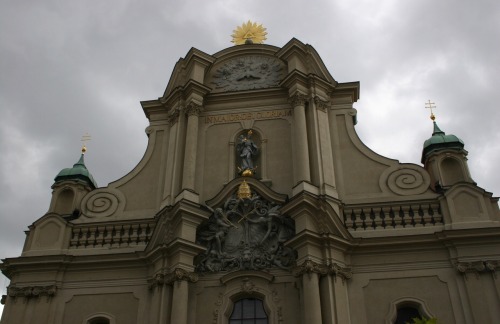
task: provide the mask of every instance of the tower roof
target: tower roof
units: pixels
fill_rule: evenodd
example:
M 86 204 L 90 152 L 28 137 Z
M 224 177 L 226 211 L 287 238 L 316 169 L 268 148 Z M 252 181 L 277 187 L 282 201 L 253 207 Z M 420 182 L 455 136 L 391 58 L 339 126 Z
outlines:
M 442 150 L 446 149 L 450 149 L 461 150 L 464 148 L 464 143 L 461 139 L 456 136 L 452 134 L 446 135 L 444 131 L 441 130 L 435 121 L 433 121 L 434 129 L 431 137 L 424 142 L 422 155 L 421 162 L 424 163 L 427 158 L 431 153 Z
M 88 170 L 84 163 L 84 154 L 82 153 L 79 160 L 74 164 L 72 168 L 66 168 L 60 171 L 55 178 L 55 183 L 62 181 L 68 180 L 72 180 L 83 181 L 92 187 L 92 189 L 97 188 L 97 184 L 94 179 L 92 175 Z

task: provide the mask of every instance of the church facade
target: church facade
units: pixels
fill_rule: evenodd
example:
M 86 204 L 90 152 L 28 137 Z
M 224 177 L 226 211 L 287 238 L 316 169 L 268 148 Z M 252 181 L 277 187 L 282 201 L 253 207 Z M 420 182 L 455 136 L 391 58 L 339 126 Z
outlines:
M 469 171 L 463 141 L 442 131 L 435 122 L 431 137 L 423 144 L 422 167 L 383 157 L 367 148 L 355 133 L 357 111 L 352 107 L 359 97 L 359 82 L 340 83 L 331 76 L 315 49 L 294 38 L 282 47 L 249 43 L 231 47 L 211 55 L 193 48 L 177 63 L 164 93 L 157 99 L 140 102 L 150 123 L 146 130 L 148 145 L 143 159 L 128 175 L 99 189 L 84 162 L 84 154 L 76 164 L 56 175 L 49 211 L 30 226 L 21 257 L 4 259 L 0 269 L 11 281 L 7 291 L 1 323 L 127 324 L 138 323 L 288 324 L 309 323 L 402 323 L 414 316 L 438 318 L 438 323 L 500 323 L 500 213 L 496 198 L 475 184 Z

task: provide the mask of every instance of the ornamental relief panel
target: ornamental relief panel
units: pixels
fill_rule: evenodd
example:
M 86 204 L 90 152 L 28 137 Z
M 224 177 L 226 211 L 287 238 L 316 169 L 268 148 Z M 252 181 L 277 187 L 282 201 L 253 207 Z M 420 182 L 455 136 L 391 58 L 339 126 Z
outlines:
M 212 92 L 223 92 L 262 89 L 274 87 L 278 87 L 280 81 L 285 77 L 286 71 L 286 67 L 284 63 L 277 58 L 259 55 L 251 55 L 227 60 L 212 69 L 208 84 L 214 88 Z
M 245 270 L 260 270 L 274 267 L 288 270 L 295 265 L 296 252 L 282 244 L 295 234 L 295 223 L 290 217 L 281 214 L 279 210 L 281 206 L 265 200 L 257 194 L 251 192 L 247 183 L 243 181 L 237 193 L 228 198 L 222 207 L 212 209 L 212 215 L 198 227 L 196 237 L 197 243 L 206 247 L 206 251 L 198 255 L 195 259 L 196 272 L 211 272 Z

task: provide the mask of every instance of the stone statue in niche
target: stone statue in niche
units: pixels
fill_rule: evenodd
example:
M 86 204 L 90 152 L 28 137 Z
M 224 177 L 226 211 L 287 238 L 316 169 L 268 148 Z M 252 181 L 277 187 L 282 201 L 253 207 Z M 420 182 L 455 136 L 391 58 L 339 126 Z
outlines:
M 252 139 L 252 130 L 249 130 L 246 135 L 242 133 L 238 138 L 238 143 L 236 148 L 239 158 L 238 174 L 245 176 L 254 176 L 257 166 L 254 165 L 254 160 L 258 153 L 258 148 Z
M 201 223 L 197 230 L 197 243 L 206 247 L 206 251 L 198 255 L 195 259 L 196 272 L 210 272 L 244 270 L 259 270 L 276 267 L 288 270 L 295 265 L 296 257 L 296 252 L 282 244 L 295 234 L 295 222 L 289 217 L 281 214 L 279 210 L 280 206 L 264 200 L 258 195 L 254 193 L 248 198 L 242 198 L 239 193 L 227 199 L 222 208 L 211 209 L 212 214 L 209 219 Z M 245 181 L 244 185 L 248 186 Z

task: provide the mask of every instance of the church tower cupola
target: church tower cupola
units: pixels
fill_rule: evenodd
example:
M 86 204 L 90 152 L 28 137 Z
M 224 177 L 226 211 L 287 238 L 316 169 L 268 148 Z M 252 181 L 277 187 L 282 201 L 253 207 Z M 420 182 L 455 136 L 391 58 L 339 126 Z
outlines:
M 424 142 L 421 160 L 425 168 L 429 173 L 431 177 L 431 186 L 435 191 L 439 191 L 447 189 L 456 183 L 463 182 L 475 183 L 470 176 L 466 157 L 468 153 L 464 148 L 464 142 L 459 138 L 452 134 L 447 134 L 439 128 L 435 120 L 435 116 L 431 112 L 431 118 L 433 122 L 433 132 L 431 137 Z
M 93 189 L 97 188 L 97 184 L 94 179 L 92 175 L 89 171 L 85 165 L 84 160 L 84 153 L 82 153 L 79 160 L 70 168 L 66 168 L 60 171 L 54 179 L 56 183 L 69 180 L 76 181 L 80 181 L 91 187 Z
M 53 192 L 49 212 L 53 212 L 63 216 L 69 216 L 78 217 L 80 213 L 80 204 L 84 196 L 89 192 L 97 188 L 97 184 L 92 175 L 87 168 L 84 162 L 84 155 L 86 151 L 86 147 L 82 146 L 82 153 L 78 161 L 70 168 L 66 168 L 60 171 L 55 178 L 55 182 L 52 186 Z

